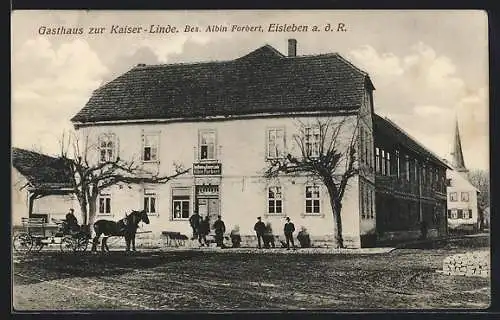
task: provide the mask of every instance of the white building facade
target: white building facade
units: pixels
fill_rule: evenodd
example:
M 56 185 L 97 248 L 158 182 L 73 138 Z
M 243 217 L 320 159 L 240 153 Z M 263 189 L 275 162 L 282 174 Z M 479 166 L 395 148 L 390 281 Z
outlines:
M 201 216 L 208 215 L 213 223 L 219 214 L 226 225 L 227 234 L 237 225 L 244 239 L 254 239 L 253 227 L 259 216 L 266 222 L 270 222 L 275 235 L 283 235 L 284 217 L 290 217 L 298 230 L 305 226 L 315 244 L 332 242 L 336 230 L 328 193 L 322 182 L 302 175 L 284 175 L 269 180 L 263 176 L 270 160 L 288 154 L 301 155 L 295 137 L 300 134 L 299 125 L 303 128 L 307 137 L 303 137 L 314 153 L 319 142 L 315 124 L 320 119 L 330 119 L 343 125 L 338 141 L 338 150 L 344 150 L 352 138 L 356 142 L 358 154 L 356 164 L 360 173 L 351 178 L 342 202 L 342 227 L 345 246 L 361 248 L 363 236 L 376 233 L 372 119 L 373 109 L 372 85 L 367 74 L 353 66 L 338 55 L 305 57 L 284 56 L 271 47 L 265 46 L 244 57 L 228 62 L 187 65 L 139 66 L 95 91 L 88 104 L 72 121 L 82 141 L 88 139 L 90 161 L 95 163 L 117 158 L 141 164 L 144 169 L 159 176 L 174 174 L 174 162 L 192 170 L 164 184 L 131 185 L 117 184 L 100 193 L 97 205 L 97 219 L 118 220 L 131 211 L 145 208 L 152 223 L 140 226 L 142 231 L 151 231 L 152 237 L 161 237 L 162 231 L 171 231 L 191 235 L 189 217 L 197 210 Z M 195 81 L 199 83 L 203 77 L 198 69 L 202 67 L 210 82 L 224 81 L 211 89 L 222 91 L 213 98 L 210 88 L 193 86 L 185 93 L 179 93 L 179 86 L 191 86 L 185 82 L 187 73 L 197 70 Z M 255 80 L 247 80 L 241 75 L 235 81 L 245 81 L 232 88 L 231 69 L 218 78 L 213 69 L 229 67 L 251 73 Z M 269 85 L 274 85 L 276 73 L 285 73 L 285 83 L 301 82 L 299 87 L 288 88 L 281 83 L 277 89 L 285 92 L 266 92 L 266 76 L 273 77 Z M 309 58 L 312 68 L 303 74 L 304 79 L 298 73 L 287 73 L 296 61 L 300 68 L 308 63 Z M 342 92 L 352 77 L 354 82 L 352 92 Z M 156 99 L 161 95 L 167 95 L 166 102 L 159 103 Z M 331 67 L 331 79 L 317 72 L 329 71 Z M 137 84 L 137 79 L 145 79 L 146 84 Z M 267 67 L 259 70 L 259 64 Z M 163 72 L 170 73 L 167 79 Z M 151 85 L 159 87 L 150 90 Z

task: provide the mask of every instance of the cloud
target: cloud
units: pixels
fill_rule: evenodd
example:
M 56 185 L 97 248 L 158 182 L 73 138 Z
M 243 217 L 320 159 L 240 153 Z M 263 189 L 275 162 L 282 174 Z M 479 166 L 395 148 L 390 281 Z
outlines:
M 436 106 L 430 105 L 420 105 L 415 107 L 413 111 L 416 115 L 425 117 L 426 116 L 446 116 L 448 112 L 448 110 L 444 108 Z
M 165 63 L 169 62 L 169 56 L 182 53 L 186 44 L 186 43 L 190 42 L 198 44 L 205 45 L 210 41 L 210 37 L 202 34 L 196 34 L 188 37 L 187 35 L 177 34 L 173 36 L 167 41 L 165 39 L 149 38 L 142 41 L 138 42 L 137 47 L 145 47 L 149 49 L 156 54 L 160 63 Z
M 374 82 L 378 80 L 383 81 L 389 76 L 401 75 L 404 71 L 402 67 L 400 59 L 392 53 L 387 53 L 379 54 L 371 45 L 365 45 L 358 49 L 351 51 L 349 55 L 354 60 L 360 63 L 361 69 L 369 70 L 370 74 L 373 74 Z
M 23 134 L 13 134 L 13 145 L 28 147 L 38 143 L 50 152 L 54 152 L 57 148 L 59 134 L 70 127 L 69 119 L 79 110 L 83 107 L 92 91 L 99 86 L 104 75 L 109 72 L 108 68 L 101 62 L 98 56 L 90 47 L 86 41 L 79 39 L 64 43 L 57 47 L 43 37 L 25 41 L 20 50 L 13 55 L 13 66 L 14 70 L 12 78 L 12 126 L 13 132 L 18 132 Z
M 423 144 L 440 156 L 448 158 L 453 140 L 454 121 L 457 116 L 460 123 L 464 155 L 470 167 L 488 168 L 488 159 L 482 155 L 488 154 L 488 112 L 487 81 L 481 83 L 476 87 L 471 86 L 462 78 L 458 74 L 458 69 L 450 57 L 437 53 L 430 45 L 419 42 L 412 46 L 409 52 L 397 55 L 390 52 L 380 53 L 373 46 L 365 45 L 350 51 L 347 56 L 355 65 L 359 66 L 370 74 L 376 88 L 375 95 L 375 108 L 376 112 L 389 117 L 395 121 Z

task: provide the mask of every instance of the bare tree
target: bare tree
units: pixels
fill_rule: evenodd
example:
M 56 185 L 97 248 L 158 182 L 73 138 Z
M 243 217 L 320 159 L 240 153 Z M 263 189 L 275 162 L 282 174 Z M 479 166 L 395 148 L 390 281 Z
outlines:
M 335 238 L 336 246 L 340 248 L 344 247 L 342 232 L 342 222 L 341 218 L 342 200 L 348 186 L 348 180 L 359 172 L 356 166 L 356 135 L 359 117 L 353 126 L 352 136 L 346 138 L 343 134 L 350 131 L 345 129 L 349 124 L 348 117 L 341 119 L 330 117 L 316 119 L 312 125 L 298 121 L 298 133 L 293 136 L 299 150 L 299 156 L 288 153 L 281 158 L 270 160 L 269 165 L 265 172 L 266 178 L 272 178 L 281 174 L 290 175 L 306 175 L 321 180 L 328 192 L 335 225 Z
M 79 202 L 82 215 L 83 224 L 88 224 L 92 223 L 96 215 L 97 201 L 100 191 L 119 183 L 130 184 L 157 183 L 165 183 L 175 178 L 188 172 L 191 169 L 185 169 L 182 165 L 174 164 L 174 173 L 170 175 L 162 176 L 145 171 L 140 164 L 135 161 L 125 161 L 117 157 L 112 157 L 105 161 L 90 161 L 90 154 L 95 147 L 89 141 L 88 135 L 84 137 L 83 146 L 76 134 L 63 135 L 61 142 L 61 158 L 65 161 L 67 166 L 71 171 L 73 191 Z M 72 156 L 68 155 L 72 150 Z
M 484 211 L 490 204 L 490 185 L 489 174 L 486 170 L 477 169 L 469 172 L 468 174 L 468 178 L 472 185 L 477 188 L 480 192 L 478 195 L 478 210 L 479 216 L 480 230 L 483 226 L 484 220 Z

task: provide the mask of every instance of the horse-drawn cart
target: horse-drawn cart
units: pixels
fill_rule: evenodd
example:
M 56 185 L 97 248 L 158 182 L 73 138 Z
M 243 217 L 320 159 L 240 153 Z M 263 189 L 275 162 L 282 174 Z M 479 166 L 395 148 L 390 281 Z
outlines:
M 83 227 L 75 231 L 68 230 L 64 220 L 60 220 L 52 219 L 53 223 L 49 224 L 42 218 L 22 218 L 23 231 L 15 235 L 13 239 L 13 247 L 15 251 L 19 253 L 38 252 L 45 247 L 58 246 L 62 252 L 72 252 L 85 251 L 90 241 L 90 231 Z

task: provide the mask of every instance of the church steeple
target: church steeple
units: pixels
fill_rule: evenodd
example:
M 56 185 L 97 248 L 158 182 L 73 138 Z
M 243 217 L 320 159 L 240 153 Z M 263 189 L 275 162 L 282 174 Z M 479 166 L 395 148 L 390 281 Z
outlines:
M 458 123 L 458 119 L 456 119 L 455 129 L 454 142 L 452 156 L 452 164 L 455 170 L 459 172 L 468 172 L 468 171 L 465 166 L 463 155 L 459 130 Z

